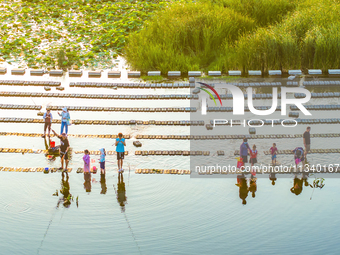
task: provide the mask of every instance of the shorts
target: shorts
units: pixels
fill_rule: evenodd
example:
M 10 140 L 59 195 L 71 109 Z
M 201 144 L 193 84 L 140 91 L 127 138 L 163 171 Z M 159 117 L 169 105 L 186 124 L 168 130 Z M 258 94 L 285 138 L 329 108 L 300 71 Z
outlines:
M 64 154 L 66 153 L 61 151 L 60 152 L 60 156 L 61 158 L 65 155 L 64 160 L 68 160 L 68 153 Z
M 241 156 L 242 160 L 243 158 L 243 163 L 248 163 L 248 159 L 246 154 L 245 156 Z
M 306 152 L 310 151 L 310 144 L 308 144 L 305 146 Z
M 105 160 L 104 162 L 100 162 L 100 168 L 105 170 Z
M 51 129 L 51 123 L 49 122 L 50 123 L 46 122 L 45 121 L 44 130 L 45 133 L 48 127 L 49 133 Z
M 273 155 L 272 156 L 272 160 L 276 159 L 276 154 L 275 154 Z
M 257 158 L 250 158 L 250 163 L 253 164 L 257 163 Z
M 124 152 L 117 152 L 117 160 L 124 159 Z

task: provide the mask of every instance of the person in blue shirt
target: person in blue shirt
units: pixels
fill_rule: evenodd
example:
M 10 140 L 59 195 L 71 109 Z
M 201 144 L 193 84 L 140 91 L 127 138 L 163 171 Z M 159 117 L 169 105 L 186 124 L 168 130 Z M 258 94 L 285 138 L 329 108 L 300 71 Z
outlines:
M 100 150 L 99 148 L 100 154 L 101 152 L 99 161 L 100 163 L 101 175 L 105 175 L 105 160 L 106 152 L 104 148 L 101 148 Z
M 240 156 L 243 160 L 243 164 L 248 163 L 248 150 L 250 150 L 249 144 L 247 142 L 247 138 L 245 138 L 244 137 L 243 142 L 240 147 Z
M 51 113 L 50 110 L 48 110 L 44 113 L 43 117 L 45 121 L 44 129 L 44 133 L 43 138 L 47 137 L 46 136 L 46 131 L 48 127 L 48 137 L 50 137 L 51 125 L 53 118 Z
M 118 173 L 122 173 L 124 172 L 123 167 L 123 162 L 125 149 L 124 146 L 126 146 L 125 139 L 124 137 L 123 139 L 123 134 L 121 133 L 119 133 L 115 143 L 117 155 L 118 171 Z
M 68 112 L 66 107 L 64 108 L 63 109 L 61 115 L 58 111 L 58 115 L 62 117 L 61 120 L 61 130 L 60 134 L 62 134 L 65 127 L 65 132 L 67 135 L 68 131 L 68 121 L 70 120 L 70 116 L 69 112 Z

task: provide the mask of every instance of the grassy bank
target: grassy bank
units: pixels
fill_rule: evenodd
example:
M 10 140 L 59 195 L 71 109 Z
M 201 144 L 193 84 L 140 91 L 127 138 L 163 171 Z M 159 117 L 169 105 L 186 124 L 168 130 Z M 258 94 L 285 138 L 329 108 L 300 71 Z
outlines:
M 108 69 L 114 66 L 114 59 L 119 54 L 125 56 L 132 68 L 143 71 L 158 70 L 164 72 L 178 70 L 184 72 L 191 70 L 219 70 L 225 73 L 229 70 L 261 70 L 265 72 L 271 69 L 304 69 L 319 68 L 325 70 L 329 68 L 340 68 L 340 40 L 338 31 L 340 27 L 340 0 L 198 0 L 194 1 L 182 0 L 150 0 L 140 1 L 88 0 L 19 0 L 17 1 L 1 1 L 0 6 L 0 61 L 19 62 L 22 67 L 39 68 L 85 68 Z
M 140 32 L 132 35 L 128 39 L 128 43 L 125 51 L 127 60 L 136 68 L 140 70 L 160 70 L 164 72 L 171 70 L 219 70 L 225 72 L 234 69 L 245 71 L 252 70 L 261 70 L 265 72 L 271 69 L 306 69 L 319 68 L 325 70 L 329 68 L 340 68 L 339 56 L 340 48 L 339 32 L 340 24 L 340 0 L 307 0 L 303 1 L 291 0 L 272 1 L 268 0 L 216 0 L 214 1 L 202 1 L 194 3 L 176 4 L 157 13 Z

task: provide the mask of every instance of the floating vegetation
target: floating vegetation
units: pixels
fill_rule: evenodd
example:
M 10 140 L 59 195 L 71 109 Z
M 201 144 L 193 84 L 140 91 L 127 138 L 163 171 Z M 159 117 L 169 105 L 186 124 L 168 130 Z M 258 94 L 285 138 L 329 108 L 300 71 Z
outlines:
M 31 68 L 45 68 L 49 69 L 60 68 L 64 69 L 85 67 L 94 68 L 110 68 L 114 66 L 113 59 L 122 53 L 128 35 L 142 28 L 144 23 L 155 11 L 165 7 L 169 4 L 169 0 L 159 1 L 155 0 L 145 1 L 119 1 L 81 0 L 20 0 L 18 1 L 1 1 L 0 6 L 0 35 L 1 41 L 0 46 L 0 61 L 17 62 L 22 66 L 27 66 Z

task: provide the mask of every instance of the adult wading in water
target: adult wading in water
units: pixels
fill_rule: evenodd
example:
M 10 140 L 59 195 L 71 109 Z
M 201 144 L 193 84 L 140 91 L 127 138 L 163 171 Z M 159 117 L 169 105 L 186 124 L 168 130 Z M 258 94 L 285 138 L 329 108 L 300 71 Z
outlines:
M 44 113 L 43 117 L 45 121 L 44 128 L 44 135 L 41 137 L 45 138 L 46 134 L 46 130 L 48 129 L 48 137 L 50 137 L 51 125 L 53 118 L 51 113 L 50 110 L 47 110 L 46 113 Z
M 61 120 L 61 130 L 60 134 L 62 134 L 65 127 L 65 132 L 67 135 L 68 131 L 68 121 L 70 120 L 70 116 L 69 112 L 68 112 L 66 107 L 64 108 L 63 109 L 61 115 L 58 111 L 58 115 L 62 117 Z
M 64 169 L 63 172 L 67 171 L 68 163 L 69 163 L 68 152 L 70 146 L 67 137 L 66 133 L 61 133 L 63 134 L 59 135 L 53 130 L 52 131 L 56 137 L 57 136 L 60 140 L 60 144 L 61 142 L 60 148 L 61 166 L 60 170 Z M 65 161 L 65 166 L 66 164 L 65 170 L 64 167 L 64 159 Z

